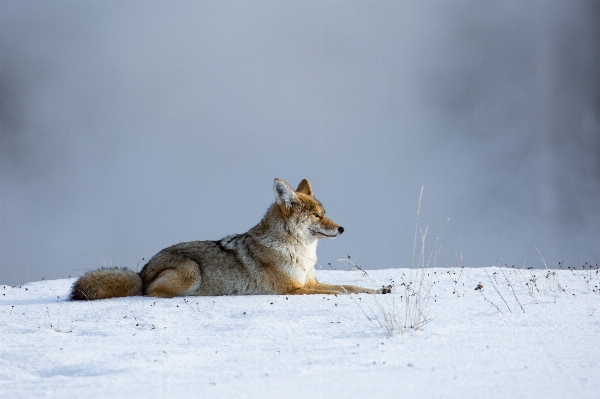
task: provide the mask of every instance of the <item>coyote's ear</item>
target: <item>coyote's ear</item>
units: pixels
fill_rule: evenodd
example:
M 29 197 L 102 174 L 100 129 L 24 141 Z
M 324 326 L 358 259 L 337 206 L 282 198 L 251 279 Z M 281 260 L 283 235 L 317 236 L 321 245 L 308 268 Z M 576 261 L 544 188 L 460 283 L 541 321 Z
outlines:
M 276 200 L 278 204 L 282 210 L 287 210 L 291 209 L 294 205 L 298 203 L 298 198 L 295 192 L 286 182 L 279 178 L 274 179 L 274 185 L 273 187 Z
M 297 189 L 296 190 L 297 193 L 302 193 L 308 195 L 312 197 L 313 195 L 313 191 L 310 183 L 307 179 L 303 179 L 299 184 Z

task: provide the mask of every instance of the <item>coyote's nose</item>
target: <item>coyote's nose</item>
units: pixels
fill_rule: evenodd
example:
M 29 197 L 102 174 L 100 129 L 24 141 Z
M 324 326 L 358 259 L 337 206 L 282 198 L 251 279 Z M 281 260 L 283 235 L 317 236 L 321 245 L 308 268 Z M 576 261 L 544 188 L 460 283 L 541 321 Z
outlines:
M 344 231 L 344 228 L 340 226 L 339 228 L 338 226 L 338 231 L 341 235 Z

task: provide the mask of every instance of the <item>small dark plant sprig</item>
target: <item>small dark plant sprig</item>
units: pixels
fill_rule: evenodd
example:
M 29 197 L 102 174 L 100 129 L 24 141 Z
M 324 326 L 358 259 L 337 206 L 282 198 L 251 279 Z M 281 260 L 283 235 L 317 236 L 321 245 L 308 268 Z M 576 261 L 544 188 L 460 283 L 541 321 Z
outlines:
M 358 270 L 362 272 L 364 276 L 368 276 L 368 274 L 363 268 L 361 265 L 351 259 L 351 254 L 347 255 L 347 258 L 343 258 L 336 260 L 340 262 L 341 262 L 346 266 L 348 271 L 354 270 Z
M 479 292 L 481 294 L 485 301 L 486 301 L 496 308 L 498 312 L 503 314 L 503 313 L 499 307 L 487 298 L 483 292 L 484 290 L 483 284 L 480 282 L 475 288 L 475 290 Z
M 493 287 L 505 304 L 510 313 L 512 313 L 512 311 L 505 299 L 498 289 L 494 281 L 490 276 L 487 270 L 484 267 L 484 270 L 489 280 Z
M 502 267 L 499 267 L 500 270 L 506 281 L 508 286 L 511 290 L 515 299 L 524 313 L 525 313 L 525 311 L 514 290 L 512 282 L 509 279 L 505 273 Z

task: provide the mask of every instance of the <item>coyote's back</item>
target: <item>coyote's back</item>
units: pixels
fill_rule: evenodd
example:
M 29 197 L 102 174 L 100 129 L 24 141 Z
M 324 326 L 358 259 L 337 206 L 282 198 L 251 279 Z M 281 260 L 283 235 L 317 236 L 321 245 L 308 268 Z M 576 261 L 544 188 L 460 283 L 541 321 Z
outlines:
M 229 236 L 217 241 L 194 241 L 177 244 L 164 249 L 151 258 L 139 273 L 123 268 L 103 268 L 86 273 L 74 283 L 71 293 L 72 300 L 88 300 L 139 295 L 166 297 L 193 295 L 301 294 L 386 293 L 390 291 L 390 286 L 375 290 L 348 285 L 330 285 L 319 283 L 315 277 L 316 247 L 318 238 L 334 238 L 343 233 L 344 229 L 325 216 L 323 206 L 314 197 L 310 182 L 304 178 L 295 191 L 281 179 L 276 178 L 273 187 L 276 201 L 268 209 L 262 220 L 246 233 Z

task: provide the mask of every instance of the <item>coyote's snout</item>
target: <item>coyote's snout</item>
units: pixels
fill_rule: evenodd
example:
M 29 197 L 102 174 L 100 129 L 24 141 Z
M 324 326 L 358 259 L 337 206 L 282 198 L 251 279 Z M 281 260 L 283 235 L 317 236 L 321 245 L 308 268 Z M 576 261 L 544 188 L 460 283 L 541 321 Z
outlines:
M 170 297 L 192 295 L 302 294 L 390 293 L 390 286 L 377 290 L 348 285 L 332 285 L 319 283 L 315 278 L 316 248 L 318 238 L 335 238 L 344 232 L 344 228 L 338 225 L 326 216 L 323 206 L 314 197 L 310 182 L 304 178 L 295 191 L 283 179 L 276 178 L 273 186 L 276 202 L 270 206 L 262 220 L 246 233 L 229 236 L 217 241 L 194 241 L 177 244 L 164 249 L 151 258 L 139 274 L 125 268 L 104 268 L 92 271 L 79 278 L 72 287 L 71 300 L 88 300 L 138 295 L 145 295 L 157 297 Z

